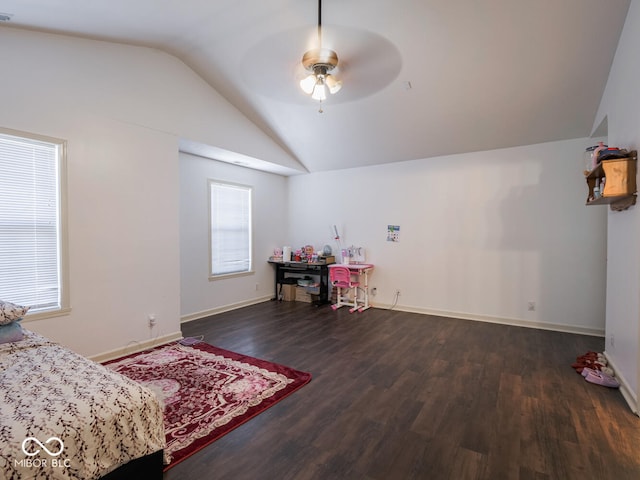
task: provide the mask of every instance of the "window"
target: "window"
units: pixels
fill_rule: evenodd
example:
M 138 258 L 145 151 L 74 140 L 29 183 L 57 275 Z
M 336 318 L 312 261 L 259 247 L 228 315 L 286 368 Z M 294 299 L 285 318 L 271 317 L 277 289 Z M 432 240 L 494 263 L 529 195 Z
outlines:
M 0 129 L 0 299 L 22 305 L 30 306 L 29 316 L 50 316 L 52 312 L 61 313 L 68 308 L 65 219 L 65 141 L 3 129 Z
M 252 189 L 246 186 L 209 181 L 210 211 L 210 276 L 213 278 L 225 275 L 247 273 L 251 272 L 252 266 Z

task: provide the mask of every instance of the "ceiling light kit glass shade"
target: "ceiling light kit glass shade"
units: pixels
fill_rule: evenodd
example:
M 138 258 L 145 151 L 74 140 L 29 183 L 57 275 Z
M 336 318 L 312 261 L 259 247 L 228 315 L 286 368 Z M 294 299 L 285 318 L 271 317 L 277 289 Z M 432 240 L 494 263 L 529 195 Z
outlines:
M 320 102 L 324 101 L 327 97 L 327 89 L 330 94 L 336 94 L 342 87 L 342 82 L 329 73 L 338 65 L 338 57 L 336 52 L 332 50 L 322 48 L 321 11 L 321 0 L 318 0 L 318 42 L 319 48 L 310 50 L 304 53 L 302 63 L 304 68 L 311 73 L 300 81 L 300 86 L 303 91 L 314 99 Z M 320 113 L 322 113 L 322 107 L 320 107 Z

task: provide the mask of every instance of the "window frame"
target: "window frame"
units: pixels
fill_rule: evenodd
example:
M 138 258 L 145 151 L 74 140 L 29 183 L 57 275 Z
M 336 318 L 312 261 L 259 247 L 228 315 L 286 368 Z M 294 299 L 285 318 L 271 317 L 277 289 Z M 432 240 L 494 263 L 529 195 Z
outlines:
M 68 207 L 67 202 L 68 196 L 67 173 L 67 141 L 62 139 L 23 131 L 0 127 L 0 134 L 14 137 L 25 140 L 52 144 L 57 146 L 58 150 L 57 167 L 58 211 L 58 271 L 59 307 L 33 312 L 28 312 L 22 322 L 30 322 L 69 314 L 71 310 L 70 301 L 68 219 Z M 2 299 L 6 301 L 11 301 L 11 299 Z
M 208 273 L 209 281 L 213 281 L 255 274 L 254 265 L 254 194 L 254 190 L 253 186 L 244 184 L 209 178 L 207 183 L 209 188 L 207 190 L 208 214 Z M 249 269 L 246 271 L 213 274 L 213 212 L 212 191 L 215 185 L 245 189 L 249 192 L 249 265 Z

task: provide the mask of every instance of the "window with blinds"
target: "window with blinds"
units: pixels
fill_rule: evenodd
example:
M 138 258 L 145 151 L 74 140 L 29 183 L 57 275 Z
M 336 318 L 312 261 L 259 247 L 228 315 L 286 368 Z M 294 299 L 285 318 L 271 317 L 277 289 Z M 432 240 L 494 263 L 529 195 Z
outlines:
M 252 187 L 213 181 L 209 181 L 210 213 L 210 277 L 216 277 L 233 274 L 238 274 L 250 272 L 252 268 Z
M 0 129 L 0 299 L 21 305 L 30 306 L 29 315 L 60 310 L 68 307 L 66 294 L 67 289 L 63 282 L 66 266 L 64 262 L 66 249 L 63 222 L 65 163 L 65 141 L 23 133 Z

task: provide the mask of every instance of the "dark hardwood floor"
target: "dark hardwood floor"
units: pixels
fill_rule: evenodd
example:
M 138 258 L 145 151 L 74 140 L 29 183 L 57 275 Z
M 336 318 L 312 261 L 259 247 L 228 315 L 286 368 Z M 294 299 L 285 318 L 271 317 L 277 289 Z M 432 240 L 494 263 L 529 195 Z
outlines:
M 604 341 L 600 338 L 378 309 L 357 314 L 296 302 L 268 302 L 184 324 L 183 336 L 203 335 L 208 343 L 312 373 L 314 379 L 303 388 L 165 473 L 164 480 L 239 479 L 434 479 L 479 479 L 640 480 L 640 418 L 632 414 L 619 391 L 588 383 L 570 367 L 576 356 L 591 350 L 603 351 Z

